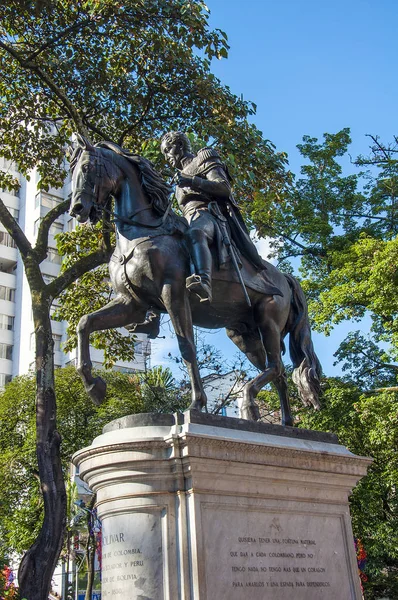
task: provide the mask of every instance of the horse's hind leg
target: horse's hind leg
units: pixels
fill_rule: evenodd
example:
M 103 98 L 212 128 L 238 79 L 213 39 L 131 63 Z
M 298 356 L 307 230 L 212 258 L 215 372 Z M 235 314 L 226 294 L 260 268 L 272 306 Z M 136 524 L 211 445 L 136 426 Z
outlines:
M 256 406 L 254 401 L 259 391 L 267 384 L 272 382 L 276 386 L 281 403 L 282 425 L 293 425 L 287 391 L 287 386 L 284 371 L 284 367 L 281 358 L 281 351 L 280 332 L 275 322 L 271 319 L 267 319 L 260 325 L 260 329 L 267 359 L 267 365 L 263 372 L 256 377 L 246 385 L 243 391 L 243 402 L 241 410 L 242 417 L 253 420 L 253 413 L 256 414 L 255 410 L 252 406 Z
M 281 414 L 281 419 L 282 425 L 289 426 L 293 426 L 293 420 L 291 412 L 286 375 L 282 364 L 282 372 L 280 376 L 276 378 L 273 382 L 278 394 L 280 402 Z
M 121 327 L 130 323 L 134 320 L 135 309 L 131 300 L 123 296 L 118 296 L 100 309 L 81 318 L 77 327 L 78 344 L 77 357 L 77 363 L 76 367 L 83 381 L 86 391 L 95 404 L 99 404 L 104 400 L 106 391 L 106 384 L 101 377 L 92 377 L 92 366 L 89 349 L 89 337 L 92 332 L 102 330 Z
M 266 370 L 266 356 L 264 346 L 258 328 L 245 331 L 240 331 L 232 329 L 225 329 L 228 336 L 241 351 L 245 354 L 247 358 L 255 367 L 261 371 Z M 260 414 L 259 409 L 253 397 L 247 394 L 246 394 L 240 410 L 242 418 L 255 421 L 260 419 Z

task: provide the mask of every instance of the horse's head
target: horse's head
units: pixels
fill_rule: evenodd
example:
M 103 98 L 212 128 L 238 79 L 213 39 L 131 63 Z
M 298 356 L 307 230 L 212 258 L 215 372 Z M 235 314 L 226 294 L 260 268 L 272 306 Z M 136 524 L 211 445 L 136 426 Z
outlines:
M 72 197 L 70 209 L 70 215 L 76 218 L 79 222 L 84 223 L 89 219 L 92 223 L 97 222 L 109 196 L 114 188 L 115 180 L 111 171 L 113 166 L 108 164 L 111 162 L 104 156 L 103 150 L 90 144 L 88 140 L 77 134 L 76 142 L 71 159 L 72 181 Z

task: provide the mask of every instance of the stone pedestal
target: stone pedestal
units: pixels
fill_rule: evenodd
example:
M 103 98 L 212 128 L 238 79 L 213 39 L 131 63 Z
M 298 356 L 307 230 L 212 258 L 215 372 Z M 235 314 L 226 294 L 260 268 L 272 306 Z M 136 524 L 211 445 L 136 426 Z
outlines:
M 178 415 L 137 415 L 112 421 L 91 446 L 76 453 L 73 462 L 79 467 L 80 475 L 97 494 L 98 513 L 103 523 L 102 570 L 102 600 L 287 600 L 360 600 L 361 596 L 347 496 L 366 471 L 371 459 L 356 456 L 340 445 L 334 435 L 202 414 L 193 411 Z

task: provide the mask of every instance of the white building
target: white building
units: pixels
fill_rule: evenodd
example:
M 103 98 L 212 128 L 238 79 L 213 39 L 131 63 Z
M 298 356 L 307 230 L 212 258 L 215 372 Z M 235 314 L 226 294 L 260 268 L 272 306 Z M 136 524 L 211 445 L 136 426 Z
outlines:
M 0 223 L 0 389 L 15 376 L 27 373 L 34 365 L 34 328 L 32 315 L 30 290 L 25 275 L 22 261 L 11 237 Z M 34 243 L 40 220 L 51 208 L 68 197 L 71 192 L 71 182 L 69 177 L 63 188 L 58 190 L 53 189 L 48 192 L 37 191 L 37 174 L 33 171 L 30 182 L 18 173 L 10 162 L 0 156 L 0 169 L 9 172 L 20 181 L 21 186 L 19 192 L 0 191 L 1 198 L 24 232 L 30 242 Z M 76 223 L 67 213 L 54 222 L 50 230 L 47 257 L 41 265 L 42 274 L 49 281 L 58 275 L 62 259 L 57 250 L 55 235 L 64 231 L 69 231 L 75 227 Z M 115 369 L 128 372 L 141 371 L 149 367 L 150 351 L 150 343 L 145 334 L 137 334 L 136 353 L 134 363 L 120 361 L 116 364 Z M 65 354 L 62 350 L 62 344 L 66 339 L 66 322 L 52 321 L 55 354 L 54 361 L 57 368 L 62 367 L 75 362 L 75 353 Z M 102 352 L 91 348 L 92 365 L 99 368 L 102 364 Z
M 233 370 L 223 375 L 215 374 L 211 374 L 203 377 L 203 385 L 208 401 L 208 412 L 212 413 L 216 408 L 219 415 L 231 417 L 240 417 L 240 409 L 243 398 L 243 388 L 246 382 L 239 371 Z

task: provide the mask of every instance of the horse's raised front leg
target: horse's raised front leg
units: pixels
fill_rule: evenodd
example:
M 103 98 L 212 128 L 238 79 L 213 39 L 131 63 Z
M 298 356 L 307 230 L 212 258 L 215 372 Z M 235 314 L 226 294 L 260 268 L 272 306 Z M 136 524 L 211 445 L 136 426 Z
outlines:
M 162 298 L 173 325 L 176 334 L 180 352 L 183 360 L 187 368 L 191 384 L 191 392 L 192 402 L 189 408 L 192 410 L 201 410 L 207 406 L 207 398 L 203 388 L 198 366 L 195 346 L 191 312 L 184 281 L 183 285 L 169 284 L 165 285 L 162 294 Z
M 121 327 L 132 322 L 135 311 L 134 306 L 131 300 L 123 296 L 118 296 L 100 309 L 81 318 L 77 327 L 78 344 L 77 357 L 77 363 L 76 367 L 83 381 L 85 389 L 88 394 L 95 404 L 99 405 L 104 400 L 106 392 L 106 384 L 101 377 L 93 377 L 92 372 L 92 366 L 89 349 L 89 337 L 92 332 L 102 330 Z

